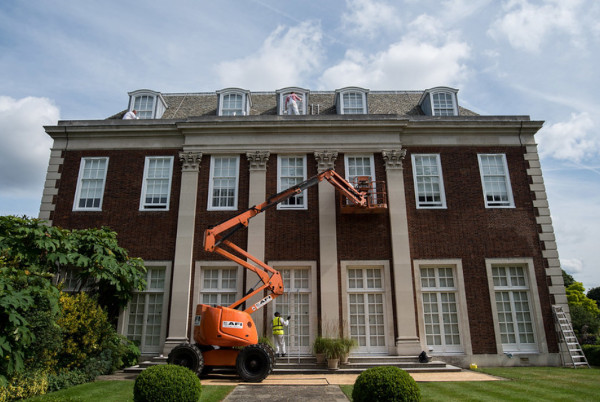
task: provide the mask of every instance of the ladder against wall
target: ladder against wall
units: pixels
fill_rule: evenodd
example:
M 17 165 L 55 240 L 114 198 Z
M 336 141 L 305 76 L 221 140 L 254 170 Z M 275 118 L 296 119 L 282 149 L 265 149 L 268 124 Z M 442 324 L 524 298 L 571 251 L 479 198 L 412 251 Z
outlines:
M 570 322 L 566 314 L 563 310 L 562 306 L 556 305 L 552 305 L 557 329 L 560 334 L 561 339 L 560 343 L 561 355 L 564 365 L 567 366 L 571 365 L 575 368 L 580 367 L 590 367 L 574 332 Z M 568 354 L 570 358 L 570 363 L 563 357 Z

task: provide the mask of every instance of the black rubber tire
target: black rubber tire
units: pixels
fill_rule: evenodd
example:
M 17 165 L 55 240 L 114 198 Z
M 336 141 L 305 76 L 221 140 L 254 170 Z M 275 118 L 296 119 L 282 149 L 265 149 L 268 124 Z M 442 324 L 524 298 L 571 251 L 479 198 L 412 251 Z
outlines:
M 169 353 L 167 363 L 186 367 L 193 371 L 197 374 L 201 373 L 204 367 L 204 360 L 201 351 L 196 346 L 185 343 L 177 346 Z
M 269 353 L 264 346 L 266 345 L 257 344 L 247 346 L 242 349 L 239 354 L 236 361 L 236 369 L 238 374 L 243 381 L 250 382 L 260 382 L 272 372 L 273 366 L 273 362 Z
M 268 373 L 271 374 L 276 365 L 276 358 L 274 349 L 271 346 L 267 344 L 260 344 L 267 352 L 269 355 L 272 363 L 271 364 L 271 371 Z

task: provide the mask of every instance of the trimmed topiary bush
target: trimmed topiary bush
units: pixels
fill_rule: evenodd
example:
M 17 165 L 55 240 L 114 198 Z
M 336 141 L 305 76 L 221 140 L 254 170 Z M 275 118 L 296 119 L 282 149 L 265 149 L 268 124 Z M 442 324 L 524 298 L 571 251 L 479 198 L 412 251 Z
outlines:
M 411 376 L 406 372 L 397 367 L 391 366 L 380 366 L 368 369 L 359 375 L 354 384 L 352 398 L 354 402 L 361 402 L 368 401 L 372 402 L 395 401 L 420 401 L 421 397 L 420 390 L 417 384 Z
M 134 402 L 165 402 L 169 401 L 188 402 L 196 402 L 200 399 L 201 391 L 201 385 L 200 381 L 194 372 L 187 368 L 182 366 L 168 364 L 151 367 L 143 371 L 136 379 L 134 385 Z

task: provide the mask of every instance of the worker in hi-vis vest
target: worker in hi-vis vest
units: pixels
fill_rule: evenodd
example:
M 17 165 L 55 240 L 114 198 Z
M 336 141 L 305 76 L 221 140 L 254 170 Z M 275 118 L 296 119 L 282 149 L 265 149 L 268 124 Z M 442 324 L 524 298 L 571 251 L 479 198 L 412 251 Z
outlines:
M 275 312 L 275 316 L 272 323 L 273 329 L 273 333 L 276 349 L 276 353 L 277 357 L 286 356 L 286 347 L 284 337 L 284 326 L 288 326 L 291 317 L 289 315 L 286 320 L 281 317 L 279 312 Z

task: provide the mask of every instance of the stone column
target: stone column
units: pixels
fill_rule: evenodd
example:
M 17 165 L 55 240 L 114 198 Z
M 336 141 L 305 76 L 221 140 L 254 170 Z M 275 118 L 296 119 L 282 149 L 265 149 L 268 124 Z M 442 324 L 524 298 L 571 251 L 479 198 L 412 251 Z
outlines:
M 337 330 L 339 326 L 339 321 L 338 268 L 338 260 L 336 226 L 335 188 L 329 182 L 323 181 L 318 184 L 319 204 L 319 234 L 320 256 L 320 279 L 321 287 L 320 291 L 321 317 L 322 328 L 325 336 L 337 336 L 337 333 L 325 333 L 329 331 Z M 322 172 L 333 167 L 338 155 L 335 151 L 314 152 L 317 163 L 318 173 Z
M 392 256 L 393 260 L 391 266 L 394 276 L 394 290 L 396 303 L 397 321 L 397 331 L 396 348 L 398 355 L 416 355 L 420 353 L 421 348 L 417 332 L 417 324 L 415 318 L 414 292 L 409 243 L 409 237 L 402 162 L 407 154 L 405 149 L 397 150 L 383 150 L 382 154 L 386 165 L 386 172 L 391 235 Z
M 267 164 L 270 154 L 268 151 L 256 151 L 246 153 L 249 164 L 250 173 L 249 178 L 249 207 L 259 204 L 265 201 L 266 195 L 266 172 Z M 265 214 L 262 213 L 257 215 L 249 221 L 248 232 L 248 242 L 247 249 L 248 253 L 263 261 L 265 257 Z M 260 280 L 257 275 L 247 270 L 246 291 L 252 287 Z M 253 315 L 253 319 L 258 329 L 263 327 L 263 316 L 262 311 Z M 263 296 L 261 294 L 250 299 L 246 302 L 247 306 L 260 300 Z M 259 329 L 259 336 L 261 334 Z
M 196 210 L 199 170 L 202 153 L 198 152 L 182 151 L 179 155 L 182 165 L 181 185 L 174 262 L 173 267 L 171 300 L 168 335 L 164 345 L 163 354 L 167 355 L 177 344 L 188 342 L 191 288 Z

